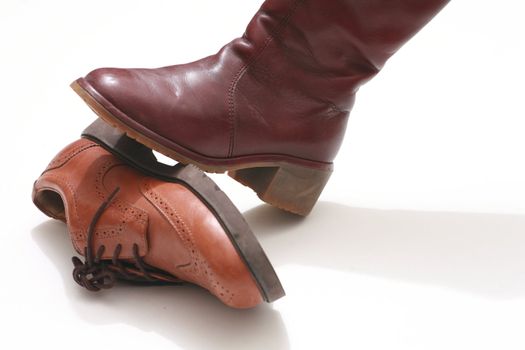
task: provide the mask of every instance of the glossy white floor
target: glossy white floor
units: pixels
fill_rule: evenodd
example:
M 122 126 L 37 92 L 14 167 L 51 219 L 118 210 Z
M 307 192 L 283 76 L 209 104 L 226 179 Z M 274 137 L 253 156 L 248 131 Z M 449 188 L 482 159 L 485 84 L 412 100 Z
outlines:
M 260 4 L 259 0 L 215 1 L 71 1 L 1 0 L 0 5 L 0 93 L 2 104 L 1 244 L 0 339 L 3 348 L 107 349 L 308 349 L 524 349 L 525 306 L 525 110 L 523 99 L 525 75 L 524 6 L 520 1 L 455 1 L 393 58 L 381 74 L 361 90 L 349 124 L 347 136 L 336 162 L 336 171 L 312 216 L 302 220 L 261 204 L 252 192 L 222 175 L 212 176 L 245 214 L 279 273 L 288 295 L 276 303 L 248 311 L 229 310 L 204 291 L 194 287 L 141 287 L 121 286 L 97 295 L 78 288 L 71 277 L 73 251 L 64 225 L 48 219 L 30 203 L 30 186 L 52 157 L 94 119 L 94 115 L 68 87 L 69 82 L 99 66 L 152 67 L 189 61 L 217 51 L 222 44 L 239 35 Z

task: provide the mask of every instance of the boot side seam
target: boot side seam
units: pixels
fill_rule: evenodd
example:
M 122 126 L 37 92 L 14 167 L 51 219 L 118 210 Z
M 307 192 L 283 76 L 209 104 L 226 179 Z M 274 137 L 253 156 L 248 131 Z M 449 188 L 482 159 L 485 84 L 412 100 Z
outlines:
M 228 113 L 230 125 L 230 140 L 229 144 L 228 157 L 232 157 L 233 155 L 235 144 L 236 122 L 235 96 L 238 84 L 249 68 L 251 66 L 257 61 L 274 39 L 282 33 L 289 23 L 293 15 L 297 10 L 306 0 L 296 0 L 289 12 L 281 21 L 278 25 L 276 30 L 270 33 L 266 38 L 263 45 L 256 53 L 246 64 L 242 66 L 232 80 L 228 93 Z M 259 12 L 263 12 L 261 9 Z

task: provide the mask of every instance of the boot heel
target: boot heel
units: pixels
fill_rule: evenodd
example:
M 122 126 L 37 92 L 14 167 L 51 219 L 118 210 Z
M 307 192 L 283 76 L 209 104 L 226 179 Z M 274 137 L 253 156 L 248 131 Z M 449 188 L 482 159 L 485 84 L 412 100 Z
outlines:
M 262 200 L 272 205 L 287 211 L 303 216 L 308 215 L 314 206 L 331 175 L 333 169 L 322 170 L 288 164 L 275 167 L 268 167 L 252 168 L 229 171 L 228 175 L 240 183 L 253 189 Z

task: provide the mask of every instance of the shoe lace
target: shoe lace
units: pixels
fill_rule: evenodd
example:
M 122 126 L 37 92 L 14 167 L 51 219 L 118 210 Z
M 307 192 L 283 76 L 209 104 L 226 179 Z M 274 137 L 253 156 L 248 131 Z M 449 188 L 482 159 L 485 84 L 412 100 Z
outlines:
M 142 275 L 131 274 L 125 265 L 119 260 L 119 256 L 122 250 L 122 245 L 119 243 L 114 250 L 111 261 L 105 260 L 101 260 L 105 250 L 105 245 L 100 245 L 97 249 L 94 255 L 92 245 L 95 228 L 101 216 L 119 191 L 118 186 L 100 206 L 95 213 L 89 225 L 84 254 L 85 259 L 83 263 L 77 256 L 71 258 L 74 266 L 73 273 L 73 278 L 76 283 L 90 291 L 96 292 L 102 289 L 108 289 L 113 287 L 117 278 L 123 279 L 136 282 L 167 283 L 181 284 L 182 281 L 158 270 L 154 271 L 149 270 L 156 270 L 147 266 L 139 255 L 139 248 L 137 244 L 134 244 L 132 249 L 134 264 Z M 156 279 L 153 275 L 162 276 L 161 280 Z

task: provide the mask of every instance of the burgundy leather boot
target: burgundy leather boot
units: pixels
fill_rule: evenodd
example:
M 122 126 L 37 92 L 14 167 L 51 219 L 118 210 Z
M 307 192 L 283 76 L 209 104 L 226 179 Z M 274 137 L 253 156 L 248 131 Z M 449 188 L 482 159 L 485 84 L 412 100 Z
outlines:
M 269 261 L 242 216 L 226 196 L 204 173 L 192 165 L 171 167 L 157 163 L 150 150 L 128 138 L 113 131 L 99 142 L 136 155 L 140 162 L 132 165 L 143 170 L 163 174 L 163 179 L 150 177 L 111 154 L 98 144 L 85 138 L 79 139 L 63 149 L 52 161 L 33 186 L 33 200 L 37 207 L 50 217 L 66 222 L 74 248 L 85 259 L 73 258 L 74 268 L 73 277 L 78 284 L 93 292 L 111 287 L 116 279 L 152 283 L 193 283 L 207 289 L 224 303 L 235 308 L 253 307 L 264 301 L 271 302 L 283 296 L 284 291 Z M 102 126 L 100 121 L 85 131 L 86 135 Z
M 232 41 L 214 55 L 192 63 L 153 69 L 123 69 L 107 68 L 95 70 L 72 84 L 73 88 L 100 117 L 145 145 L 181 162 L 194 164 L 206 171 L 215 172 L 229 171 L 230 176 L 255 190 L 262 200 L 281 208 L 302 215 L 309 214 L 332 172 L 334 159 L 341 145 L 355 94 L 361 85 L 378 73 L 389 57 L 438 13 L 450 0 L 267 0 L 249 24 L 243 36 Z

